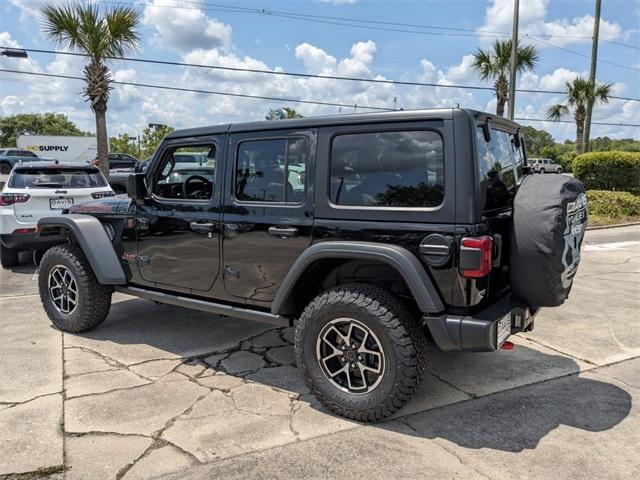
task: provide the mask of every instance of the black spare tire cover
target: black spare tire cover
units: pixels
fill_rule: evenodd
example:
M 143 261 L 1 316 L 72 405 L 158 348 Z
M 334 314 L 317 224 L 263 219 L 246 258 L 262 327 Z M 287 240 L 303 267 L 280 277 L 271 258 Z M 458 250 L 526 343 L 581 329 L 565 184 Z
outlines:
M 563 175 L 527 175 L 519 187 L 513 204 L 513 224 L 511 234 L 510 249 L 512 295 L 530 305 L 538 307 L 561 305 L 567 298 L 580 261 L 580 250 L 587 223 L 587 198 L 583 183 L 575 178 Z

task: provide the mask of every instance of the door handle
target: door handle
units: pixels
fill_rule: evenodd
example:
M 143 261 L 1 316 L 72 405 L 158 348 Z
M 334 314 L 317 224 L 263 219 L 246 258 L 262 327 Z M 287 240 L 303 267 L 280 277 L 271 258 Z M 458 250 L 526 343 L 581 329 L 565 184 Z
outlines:
M 213 232 L 215 228 L 215 224 L 213 223 L 192 222 L 189 224 L 191 229 L 197 233 L 209 233 Z
M 294 227 L 287 227 L 271 226 L 268 230 L 268 234 L 273 236 L 284 237 L 293 237 L 297 235 L 298 229 Z

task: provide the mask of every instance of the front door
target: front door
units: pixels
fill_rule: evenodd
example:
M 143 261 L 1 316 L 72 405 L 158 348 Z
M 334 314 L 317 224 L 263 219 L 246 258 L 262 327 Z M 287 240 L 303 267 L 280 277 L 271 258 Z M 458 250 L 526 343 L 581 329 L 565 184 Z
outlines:
M 223 221 L 224 285 L 227 293 L 249 303 L 266 305 L 272 301 L 281 283 L 295 261 L 311 242 L 311 230 L 313 222 L 312 170 L 315 147 L 315 131 L 279 131 L 236 133 L 231 136 L 227 156 L 227 169 Z
M 164 286 L 195 293 L 208 291 L 212 288 L 219 271 L 220 207 L 220 189 L 221 165 L 218 161 L 222 154 L 222 137 L 213 136 L 204 138 L 180 139 L 165 142 L 159 155 L 161 160 L 155 164 L 146 178 L 151 197 L 138 207 L 138 249 L 137 262 L 141 277 L 160 288 Z

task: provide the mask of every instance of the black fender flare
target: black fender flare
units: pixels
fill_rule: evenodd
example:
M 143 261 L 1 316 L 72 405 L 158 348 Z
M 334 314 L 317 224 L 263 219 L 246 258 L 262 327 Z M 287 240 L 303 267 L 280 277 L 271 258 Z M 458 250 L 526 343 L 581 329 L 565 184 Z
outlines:
M 404 279 L 412 293 L 422 313 L 439 313 L 444 311 L 444 306 L 438 292 L 432 282 L 424 267 L 415 255 L 405 248 L 399 246 L 368 242 L 327 241 L 314 244 L 308 248 L 301 254 L 293 265 L 279 288 L 271 306 L 271 314 L 282 314 L 287 300 L 294 287 L 309 266 L 318 260 L 327 259 L 368 259 L 383 262 L 395 269 Z
M 86 256 L 99 282 L 106 285 L 126 284 L 126 277 L 124 271 L 110 239 L 102 224 L 96 217 L 82 214 L 71 214 L 41 218 L 38 222 L 38 236 L 48 227 L 63 227 L 71 231 L 75 240 Z

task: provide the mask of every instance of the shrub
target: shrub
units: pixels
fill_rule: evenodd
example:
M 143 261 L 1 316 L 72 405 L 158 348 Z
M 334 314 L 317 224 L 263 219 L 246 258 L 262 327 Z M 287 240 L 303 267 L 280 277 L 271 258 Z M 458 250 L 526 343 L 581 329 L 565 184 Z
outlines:
M 640 193 L 640 152 L 633 152 L 611 151 L 607 152 L 590 152 L 579 156 L 574 159 L 572 166 L 574 175 L 582 181 L 588 190 L 613 190 Z
M 587 190 L 588 204 L 588 211 L 590 216 L 592 215 L 616 219 L 640 216 L 640 196 L 625 192 L 620 192 L 601 190 Z

